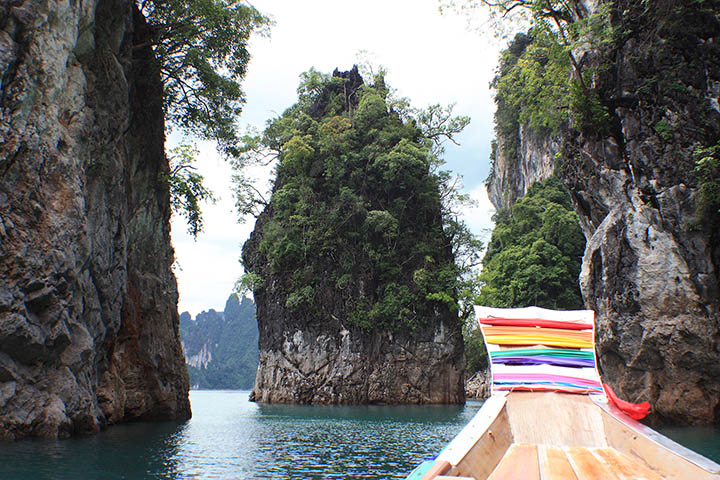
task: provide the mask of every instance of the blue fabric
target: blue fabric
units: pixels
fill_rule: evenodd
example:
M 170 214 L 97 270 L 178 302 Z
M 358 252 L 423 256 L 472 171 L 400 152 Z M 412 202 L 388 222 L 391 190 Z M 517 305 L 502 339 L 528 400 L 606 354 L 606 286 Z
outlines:
M 422 462 L 419 466 L 414 469 L 408 477 L 406 477 L 406 480 L 417 480 L 421 479 L 424 474 L 434 465 L 435 459 L 430 460 L 426 460 Z

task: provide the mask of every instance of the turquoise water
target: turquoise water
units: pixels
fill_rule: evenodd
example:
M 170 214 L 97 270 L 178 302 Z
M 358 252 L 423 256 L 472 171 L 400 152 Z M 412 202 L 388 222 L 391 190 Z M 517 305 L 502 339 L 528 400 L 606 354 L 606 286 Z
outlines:
M 470 420 L 480 406 L 481 402 L 468 402 L 467 406 L 395 407 L 368 406 L 354 407 L 335 407 L 272 405 L 261 406 L 247 401 L 249 392 L 229 391 L 192 391 L 191 398 L 194 416 L 189 422 L 143 423 L 115 426 L 94 437 L 57 441 L 26 441 L 0 445 L 0 480 L 131 479 L 379 479 L 403 478 L 424 459 L 434 455 Z M 720 429 L 713 427 L 667 427 L 657 430 L 720 463 Z
M 368 406 L 354 407 L 287 406 L 283 405 L 261 406 L 247 401 L 249 392 L 227 391 L 191 391 L 193 418 L 184 423 L 136 424 L 115 426 L 93 437 L 60 441 L 25 441 L 12 444 L 0 444 L 0 480 L 83 479 L 341 479 L 377 479 L 404 478 L 422 460 L 437 453 L 473 417 L 481 402 L 470 402 L 465 406 L 397 407 Z
M 689 427 L 677 426 L 667 426 L 665 427 L 652 427 L 657 431 L 679 443 L 713 460 L 720 464 L 720 426 Z

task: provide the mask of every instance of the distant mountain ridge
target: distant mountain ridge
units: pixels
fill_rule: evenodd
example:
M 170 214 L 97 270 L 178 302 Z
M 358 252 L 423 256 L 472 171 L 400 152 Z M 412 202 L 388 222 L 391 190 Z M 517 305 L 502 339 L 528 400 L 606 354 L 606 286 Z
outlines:
M 240 299 L 235 293 L 228 298 L 223 312 L 218 312 L 213 309 L 199 313 L 194 321 L 188 311 L 180 314 L 180 334 L 192 389 L 251 389 L 254 383 L 257 368 L 258 350 L 258 330 L 255 315 L 255 304 L 252 299 L 244 297 Z

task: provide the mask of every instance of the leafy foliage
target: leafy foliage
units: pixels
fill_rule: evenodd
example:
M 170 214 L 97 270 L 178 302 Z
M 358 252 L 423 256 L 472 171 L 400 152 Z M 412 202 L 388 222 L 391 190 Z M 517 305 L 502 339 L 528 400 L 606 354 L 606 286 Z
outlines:
M 169 188 L 171 208 L 173 212 L 179 212 L 186 218 L 188 226 L 188 232 L 195 238 L 203 229 L 203 222 L 200 204 L 204 201 L 214 202 L 215 198 L 210 190 L 203 185 L 203 176 L 197 173 L 193 164 L 198 152 L 195 146 L 184 144 L 171 150 L 172 154 L 169 158 L 170 170 L 168 174 L 161 174 L 161 179 L 166 182 Z
M 705 230 L 716 236 L 720 230 L 720 141 L 714 145 L 707 147 L 697 147 L 694 151 L 694 156 L 695 174 L 698 182 L 699 190 L 699 194 L 694 222 L 697 228 Z
M 578 62 L 573 53 L 574 49 L 587 47 L 606 48 L 615 38 L 615 33 L 610 26 L 610 13 L 607 6 L 601 6 L 596 13 L 589 14 L 581 3 L 574 2 L 539 0 L 467 0 L 446 2 L 446 6 L 462 10 L 489 7 L 496 21 L 495 27 L 501 32 L 505 24 L 526 29 L 526 33 L 517 33 L 501 56 L 498 72 L 491 85 L 496 91 L 497 110 L 495 115 L 496 131 L 501 141 L 503 155 L 511 161 L 517 157 L 519 145 L 519 131 L 521 126 L 542 134 L 557 133 L 562 126 L 570 126 L 586 134 L 598 135 L 610 131 L 611 116 L 593 86 L 594 69 Z
M 442 162 L 434 155 L 443 139 L 451 138 L 470 120 L 452 117 L 449 108 L 434 106 L 413 118 L 404 118 L 395 110 L 382 74 L 376 76 L 374 85 L 365 85 L 355 69 L 349 72 L 326 75 L 313 70 L 303 74 L 298 92 L 299 102 L 271 121 L 261 136 L 250 139 L 247 152 L 257 151 L 258 145 L 275 152 L 278 159 L 277 176 L 269 204 L 255 226 L 260 239 L 256 247 L 244 246 L 243 263 L 252 274 L 277 278 L 284 282 L 285 308 L 305 313 L 308 318 L 323 319 L 329 314 L 321 308 L 323 291 L 342 294 L 344 315 L 352 324 L 365 328 L 413 329 L 434 315 L 437 308 L 458 311 L 459 268 L 453 261 L 453 240 L 472 238 L 464 226 L 451 217 L 453 201 L 460 200 L 448 174 L 435 171 Z M 440 192 L 452 200 L 444 211 Z
M 180 334 L 184 346 L 186 358 L 198 355 L 204 348 L 211 356 L 210 362 L 200 367 L 188 365 L 191 386 L 206 389 L 251 389 L 254 383 L 258 360 L 258 330 L 255 318 L 255 304 L 250 298 L 240 298 L 234 294 L 228 298 L 223 313 L 212 310 L 200 313 L 194 321 L 186 311 L 181 317 Z
M 466 371 L 470 376 L 475 372 L 485 369 L 488 365 L 488 354 L 484 342 L 481 329 L 475 325 L 474 327 L 463 332 L 466 361 Z
M 495 101 L 497 106 L 495 118 L 496 132 L 503 140 L 505 158 L 515 158 L 519 147 L 519 125 L 525 125 L 537 132 L 556 132 L 568 118 L 570 85 L 569 78 L 570 65 L 566 48 L 558 42 L 554 35 L 540 30 L 531 30 L 529 34 L 518 34 L 502 54 L 498 73 L 491 84 L 496 91 Z
M 237 156 L 239 138 L 235 123 L 245 99 L 239 83 L 244 77 L 250 56 L 247 47 L 252 31 L 260 31 L 271 22 L 248 3 L 228 0 L 144 0 L 139 7 L 148 23 L 151 43 L 160 63 L 160 72 L 164 89 L 164 106 L 166 119 L 170 124 L 199 137 L 216 141 L 221 152 L 232 157 Z
M 512 207 L 512 215 L 499 214 L 488 250 L 483 261 L 484 268 L 480 277 L 485 284 L 476 300 L 478 304 L 497 307 L 514 307 L 532 305 L 555 309 L 571 309 L 583 307 L 577 280 L 585 244 L 585 239 L 580 229 L 577 216 L 573 209 L 569 195 L 560 182 L 555 177 L 533 184 L 525 197 L 518 200 Z

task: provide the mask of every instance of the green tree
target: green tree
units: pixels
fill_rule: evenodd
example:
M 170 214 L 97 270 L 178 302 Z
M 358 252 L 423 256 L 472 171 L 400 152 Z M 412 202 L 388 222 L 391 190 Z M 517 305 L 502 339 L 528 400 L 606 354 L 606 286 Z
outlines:
M 250 57 L 247 47 L 250 36 L 254 31 L 265 32 L 270 20 L 247 3 L 228 0 L 145 0 L 139 3 L 139 9 L 146 19 L 150 30 L 150 42 L 158 58 L 163 86 L 163 95 L 165 114 L 169 127 L 176 127 L 189 134 L 205 139 L 216 141 L 220 152 L 231 157 L 237 156 L 240 137 L 235 123 L 241 112 L 244 96 L 240 84 L 245 75 Z
M 709 232 L 714 237 L 718 237 L 720 230 L 720 140 L 717 143 L 708 147 L 696 147 L 693 153 L 695 178 L 698 184 L 699 193 L 693 227 Z
M 573 209 L 569 195 L 558 179 L 553 177 L 545 181 L 533 184 L 526 195 L 512 206 L 512 215 L 499 215 L 483 263 L 484 267 L 480 277 L 484 285 L 476 300 L 478 304 L 497 307 L 515 307 L 533 305 L 554 309 L 578 309 L 583 305 L 577 280 L 585 245 L 585 240 L 579 226 L 577 215 Z
M 246 73 L 249 60 L 248 41 L 253 32 L 266 33 L 271 21 L 246 2 L 225 0 L 143 0 L 137 2 L 138 9 L 147 22 L 148 42 L 157 56 L 159 72 L 163 87 L 163 104 L 167 130 L 177 128 L 186 135 L 215 142 L 220 154 L 239 162 L 241 138 L 236 123 L 245 100 L 240 84 Z M 189 232 L 195 237 L 202 229 L 201 201 L 212 199 L 212 193 L 202 185 L 203 177 L 195 172 L 194 162 L 198 150 L 181 145 L 173 153 L 169 174 L 164 176 L 171 194 L 171 206 L 174 212 L 180 213 L 187 219 Z
M 492 85 L 497 91 L 496 100 L 498 107 L 496 119 L 498 133 L 503 135 L 506 156 L 512 159 L 517 147 L 517 130 L 521 124 L 541 133 L 556 132 L 561 125 L 570 125 L 586 134 L 598 135 L 609 132 L 611 118 L 607 106 L 603 104 L 594 85 L 595 67 L 591 67 L 576 58 L 575 51 L 586 51 L 590 46 L 599 51 L 607 50 L 618 38 L 610 23 L 611 13 L 609 4 L 600 4 L 592 11 L 588 10 L 585 2 L 569 0 L 452 0 L 442 4 L 460 11 L 486 7 L 495 21 L 495 30 L 502 33 L 508 25 L 514 31 L 521 30 L 503 53 L 497 75 Z

